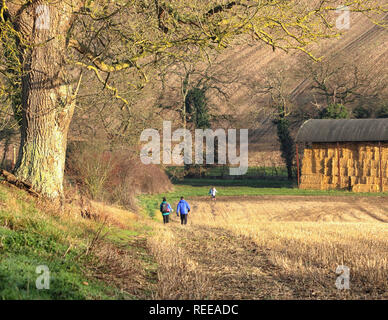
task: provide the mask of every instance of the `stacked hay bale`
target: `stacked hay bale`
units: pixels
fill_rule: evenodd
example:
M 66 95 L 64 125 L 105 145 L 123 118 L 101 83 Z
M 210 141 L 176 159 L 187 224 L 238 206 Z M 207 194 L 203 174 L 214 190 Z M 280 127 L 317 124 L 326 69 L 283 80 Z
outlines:
M 304 153 L 302 169 L 302 174 L 300 188 L 303 189 L 321 189 L 322 185 L 323 171 L 326 165 L 321 161 L 324 161 L 323 154 L 325 151 L 315 145 L 314 144 L 313 148 L 304 150 Z
M 357 192 L 377 192 L 381 191 L 380 182 L 380 153 L 378 143 L 367 143 L 351 142 L 339 144 L 339 156 L 336 143 L 313 143 L 311 149 L 305 149 L 302 166 L 302 174 L 300 188 L 305 189 L 327 190 L 336 189 L 348 189 Z M 383 191 L 388 191 L 388 143 L 381 143 L 381 153 Z

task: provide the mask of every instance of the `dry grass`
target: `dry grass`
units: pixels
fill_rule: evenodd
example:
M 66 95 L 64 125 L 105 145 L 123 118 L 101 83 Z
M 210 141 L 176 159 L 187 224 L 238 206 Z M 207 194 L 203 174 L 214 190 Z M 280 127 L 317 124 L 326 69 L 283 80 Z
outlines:
M 154 297 L 156 299 L 207 299 L 212 293 L 208 291 L 210 286 L 208 280 L 197 263 L 192 260 L 183 250 L 178 244 L 182 239 L 176 237 L 172 231 L 162 225 L 156 228 L 155 235 L 149 239 L 148 244 L 155 258 L 158 265 L 158 289 Z
M 180 264 L 170 260 L 177 257 L 193 266 L 195 274 L 202 274 L 208 281 L 200 283 L 207 286 L 207 298 L 214 299 L 364 299 L 388 299 L 388 217 L 387 210 L 388 202 L 386 198 L 373 198 L 373 205 L 370 198 L 349 198 L 337 197 L 335 202 L 328 197 L 259 197 L 254 200 L 245 198 L 218 200 L 215 204 L 208 201 L 192 201 L 193 210 L 186 228 L 174 223 L 158 233 L 159 252 L 155 256 L 165 256 L 158 262 L 167 269 L 173 264 Z M 350 269 L 350 290 L 342 291 L 336 288 L 335 281 L 338 276 L 335 272 L 338 265 L 347 265 Z M 181 281 L 185 284 L 186 279 L 177 280 L 171 273 L 169 278 L 164 279 L 164 283 Z
M 120 289 L 122 293 L 132 296 L 137 299 L 150 299 L 156 286 L 156 272 L 152 270 L 146 265 L 148 256 L 146 242 L 146 238 L 135 237 L 128 239 L 128 243 L 122 247 L 104 242 L 100 242 L 93 252 L 97 260 L 94 265 L 90 268 L 90 275 L 112 286 Z
M 120 208 L 115 206 L 106 205 L 106 204 L 102 202 L 90 201 L 90 205 L 92 212 L 94 212 L 100 221 L 106 221 L 110 224 L 117 226 L 121 228 L 127 228 L 131 223 L 140 221 L 141 217 L 137 214 Z

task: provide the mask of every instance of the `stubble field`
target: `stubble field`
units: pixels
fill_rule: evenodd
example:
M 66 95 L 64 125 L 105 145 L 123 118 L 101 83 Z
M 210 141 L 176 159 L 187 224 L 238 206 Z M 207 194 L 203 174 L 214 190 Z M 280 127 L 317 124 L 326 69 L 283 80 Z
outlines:
M 157 231 L 149 241 L 149 245 L 159 265 L 158 275 L 159 279 L 157 298 L 166 299 L 388 299 L 388 197 L 334 196 L 264 196 L 244 197 L 218 197 L 217 202 L 212 202 L 206 197 L 198 197 L 188 200 L 192 206 L 188 226 L 181 226 L 177 217 L 173 215 L 172 222 L 168 226 L 156 225 Z M 338 290 L 335 284 L 337 277 L 336 268 L 341 265 L 348 267 L 350 271 L 349 290 Z

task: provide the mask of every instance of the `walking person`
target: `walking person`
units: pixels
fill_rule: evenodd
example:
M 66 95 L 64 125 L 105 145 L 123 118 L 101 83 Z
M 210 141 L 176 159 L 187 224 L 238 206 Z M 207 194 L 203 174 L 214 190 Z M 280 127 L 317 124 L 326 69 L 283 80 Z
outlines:
M 213 201 L 217 200 L 216 199 L 216 195 L 217 191 L 215 187 L 212 187 L 209 191 L 209 195 L 211 195 L 212 202 Z
M 173 213 L 173 210 L 169 203 L 167 202 L 166 197 L 163 197 L 163 200 L 161 204 L 160 205 L 160 212 L 162 213 L 163 219 L 163 223 L 165 224 L 169 223 L 169 216 L 172 211 Z
M 190 211 L 190 206 L 186 200 L 185 201 L 183 196 L 182 195 L 181 199 L 178 204 L 177 209 L 177 217 L 178 215 L 178 218 L 180 213 L 181 223 L 182 225 L 186 225 L 187 224 L 187 220 L 188 214 Z

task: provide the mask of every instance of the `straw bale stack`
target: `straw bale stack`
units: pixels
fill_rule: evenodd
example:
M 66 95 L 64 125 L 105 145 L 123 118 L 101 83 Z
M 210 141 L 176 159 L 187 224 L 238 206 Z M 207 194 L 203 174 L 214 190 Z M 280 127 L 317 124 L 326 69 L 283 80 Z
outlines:
M 329 143 L 313 143 L 311 149 L 305 149 L 302 164 L 301 189 L 319 189 L 324 190 L 339 189 L 348 189 L 357 192 L 381 192 L 380 163 L 380 149 L 378 143 L 348 142 L 339 144 L 339 169 L 338 166 L 338 153 L 337 144 Z M 382 173 L 383 191 L 388 191 L 388 143 L 381 143 L 381 167 Z

